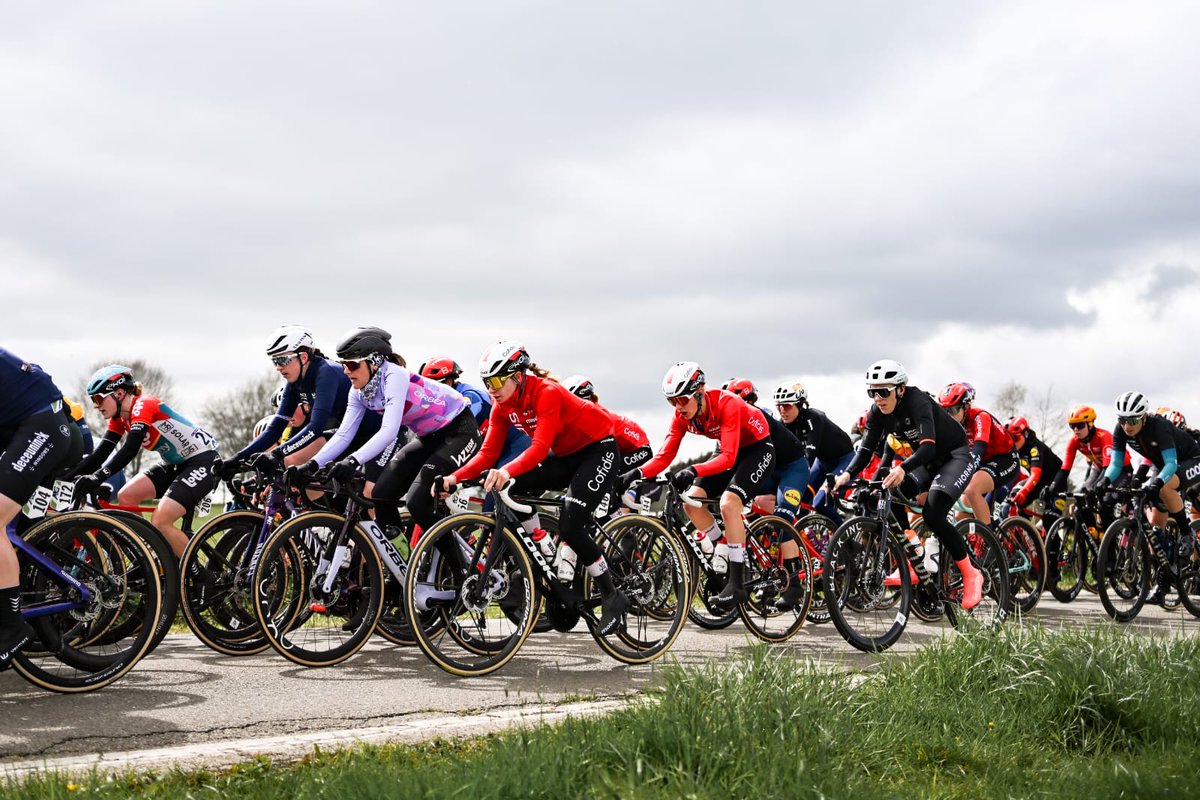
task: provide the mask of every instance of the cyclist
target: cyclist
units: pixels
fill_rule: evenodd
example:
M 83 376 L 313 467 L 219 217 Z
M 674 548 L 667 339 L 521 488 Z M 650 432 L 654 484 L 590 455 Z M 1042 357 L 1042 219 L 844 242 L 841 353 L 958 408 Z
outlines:
M 288 325 L 277 328 L 269 339 L 266 352 L 276 370 L 286 381 L 278 401 L 275 417 L 266 428 L 221 468 L 222 477 L 229 477 L 243 470 L 245 465 L 253 456 L 262 453 L 278 468 L 302 464 L 310 460 L 327 442 L 344 417 L 351 383 L 341 368 L 318 349 L 310 330 L 299 326 Z M 357 450 L 379 430 L 379 416 L 369 415 L 362 422 L 353 440 L 347 444 L 346 451 Z M 296 414 L 306 408 L 307 420 L 296 429 Z M 288 426 L 293 429 L 284 442 L 276 447 Z
M 421 365 L 419 371 L 422 377 L 440 382 L 455 389 L 469 401 L 481 435 L 485 437 L 492 404 L 487 392 L 459 379 L 463 369 L 451 358 L 439 357 L 428 361 Z M 528 436 L 515 426 L 510 428 L 501 451 L 497 464 L 503 466 L 529 447 L 530 441 Z M 485 511 L 490 509 L 490 505 L 485 505 Z
M 729 392 L 717 389 L 706 390 L 704 373 L 696 362 L 679 362 L 669 369 L 663 381 L 663 393 L 675 410 L 667 436 L 653 459 L 640 467 L 622 474 L 621 481 L 623 487 L 640 478 L 658 476 L 675 458 L 685 433 L 692 432 L 720 442 L 719 451 L 707 461 L 675 471 L 671 478 L 673 484 L 693 497 L 703 499 L 720 492 L 720 508 L 728 550 L 729 569 L 726 584 L 710 601 L 714 606 L 727 607 L 744 601 L 747 596 L 744 586 L 744 551 L 746 532 L 742 514 L 745 505 L 769 486 L 775 462 L 774 447 L 765 414 Z M 722 534 L 720 525 L 707 508 L 684 507 L 696 530 L 703 532 L 709 542 L 715 542 Z
M 1062 461 L 1049 446 L 1042 442 L 1023 415 L 1010 418 L 1005 428 L 1015 441 L 1019 463 L 1028 473 L 1026 480 L 1013 489 L 1013 502 L 1022 509 L 1033 501 L 1040 498 L 1044 500 L 1042 528 L 1047 531 L 1059 515 L 1057 508 L 1050 498 L 1050 488 L 1062 467 Z
M 66 461 L 73 437 L 73 424 L 64 412 L 63 395 L 49 375 L 36 365 L 25 361 L 6 349 L 0 347 L 0 529 L 6 530 L 41 483 Z M 34 638 L 34 631 L 20 615 L 19 560 L 6 534 L 0 534 L 0 669 L 5 668 L 13 656 Z
M 611 635 L 620 626 L 629 600 L 617 590 L 603 554 L 589 534 L 592 514 L 613 488 L 619 456 L 611 416 L 595 404 L 579 399 L 533 362 L 523 344 L 505 339 L 485 349 L 478 369 L 493 402 L 487 436 L 479 453 L 462 467 L 440 479 L 438 489 L 449 493 L 457 483 L 487 473 L 484 484 L 486 492 L 513 482 L 513 490 L 527 495 L 565 488 L 559 534 L 585 564 L 602 596 L 602 613 L 597 627 L 601 635 Z M 514 460 L 499 468 L 496 462 L 509 427 L 518 426 L 531 437 L 531 445 Z M 531 535 L 540 526 L 537 513 L 522 520 L 522 527 Z
M 812 503 L 815 494 L 828 476 L 843 472 L 854 456 L 854 447 L 849 435 L 832 422 L 823 412 L 808 405 L 807 392 L 801 383 L 779 385 L 774 394 L 774 401 L 781 420 L 806 446 L 808 452 L 810 467 L 803 500 Z M 840 525 L 842 520 L 836 509 L 836 504 L 827 497 L 816 509 Z
M 480 441 L 478 427 L 467 399 L 451 388 L 408 371 L 403 358 L 393 350 L 390 333 L 378 327 L 358 327 L 346 332 L 337 347 L 337 355 L 351 385 L 345 414 L 337 430 L 310 461 L 294 469 L 301 476 L 310 476 L 333 462 L 329 477 L 342 484 L 350 481 L 361 468 L 372 483 L 376 519 L 385 530 L 403 527 L 398 504 L 403 496 L 414 521 L 426 530 L 437 520 L 437 507 L 431 493 L 432 476 L 461 464 L 477 452 Z M 350 449 L 366 417 L 380 418 L 376 432 L 357 449 Z M 407 428 L 414 438 L 401 444 L 402 428 Z M 392 445 L 397 447 L 385 463 L 379 458 Z M 421 470 L 428 463 L 433 470 Z
M 593 384 L 586 376 L 576 374 L 563 379 L 563 385 L 574 395 L 595 404 L 607 412 L 614 420 L 614 433 L 621 458 L 621 473 L 638 466 L 652 458 L 652 452 L 647 435 L 642 427 L 629 417 L 616 413 L 601 405 Z
M 928 495 L 922 510 L 922 516 L 931 532 L 938 537 L 954 559 L 963 577 L 963 609 L 970 609 L 979 604 L 982 594 L 982 574 L 970 563 L 965 540 L 948 518 L 950 510 L 967 485 L 979 462 L 968 443 L 965 430 L 931 396 L 914 386 L 909 386 L 907 372 L 900 363 L 890 359 L 874 362 L 866 372 L 867 393 L 875 402 L 869 411 L 863 437 L 851 463 L 835 480 L 835 487 L 840 489 L 862 470 L 889 432 L 913 447 L 913 454 L 888 471 L 882 482 L 885 488 L 898 488 L 910 498 L 927 489 Z
M 1017 474 L 1018 468 L 1014 441 L 1005 428 L 992 414 L 973 405 L 975 390 L 968 384 L 957 382 L 946 385 L 939 396 L 938 403 L 965 429 L 972 453 L 979 465 L 963 492 L 963 500 L 976 519 L 989 526 L 991 522 L 991 511 L 987 496 L 993 492 L 1007 488 Z
M 1088 466 L 1081 486 L 1086 491 L 1093 490 L 1100 481 L 1110 464 L 1113 451 L 1113 434 L 1106 430 L 1095 426 L 1097 415 L 1092 407 L 1085 405 L 1075 405 L 1068 414 L 1067 422 L 1072 432 L 1062 466 L 1050 487 L 1051 497 L 1064 492 L 1077 453 L 1082 453 Z M 1131 466 L 1130 454 L 1126 452 L 1123 457 L 1121 474 L 1113 485 L 1119 489 L 1130 485 L 1133 473 L 1123 470 Z M 1106 528 L 1113 520 L 1112 504 L 1104 503 L 1101 509 L 1101 529 Z
M 1126 392 L 1117 398 L 1115 407 L 1118 417 L 1118 427 L 1113 436 L 1113 457 L 1101 480 L 1101 488 L 1110 485 L 1121 475 L 1123 461 L 1114 457 L 1125 453 L 1127 446 L 1151 462 L 1158 473 L 1141 487 L 1151 496 L 1166 505 L 1166 513 L 1155 507 L 1148 509 L 1148 519 L 1152 525 L 1165 526 L 1168 515 L 1177 524 L 1180 561 L 1190 559 L 1194 541 L 1184 508 L 1183 496 L 1200 487 L 1200 446 L 1188 435 L 1163 417 L 1150 414 L 1147 399 L 1139 392 Z
M 162 534 L 177 556 L 181 556 L 188 541 L 187 535 L 174 526 L 178 520 L 195 509 L 196 505 L 214 489 L 219 478 L 214 469 L 218 456 L 218 442 L 213 435 L 188 420 L 157 397 L 144 394 L 128 367 L 113 363 L 97 370 L 88 382 L 87 392 L 94 406 L 108 422 L 106 433 L 93 452 L 75 468 L 76 492 L 94 492 L 102 483 L 132 462 L 140 447 L 158 453 L 163 462 L 137 475 L 119 490 L 118 502 L 132 506 L 157 497 L 161 499 L 151 515 L 151 522 Z

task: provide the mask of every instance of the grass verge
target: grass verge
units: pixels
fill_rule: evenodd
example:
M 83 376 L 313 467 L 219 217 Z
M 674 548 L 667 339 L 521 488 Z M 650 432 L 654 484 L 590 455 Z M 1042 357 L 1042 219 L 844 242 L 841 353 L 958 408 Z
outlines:
M 1011 629 L 998 636 L 954 637 L 935 642 L 910 659 L 892 660 L 865 681 L 827 672 L 762 647 L 736 662 L 666 670 L 659 703 L 639 704 L 609 716 L 463 741 L 361 748 L 312 755 L 300 763 L 277 767 L 264 758 L 223 772 L 176 772 L 76 778 L 41 776 L 0 787 L 0 794 L 18 800 L 37 798 L 119 797 L 378 798 L 648 797 L 653 798 L 1021 797 L 1062 796 L 1090 798 L 1193 796 L 1200 790 L 1200 639 L 1142 639 L 1101 631 L 1059 633 Z

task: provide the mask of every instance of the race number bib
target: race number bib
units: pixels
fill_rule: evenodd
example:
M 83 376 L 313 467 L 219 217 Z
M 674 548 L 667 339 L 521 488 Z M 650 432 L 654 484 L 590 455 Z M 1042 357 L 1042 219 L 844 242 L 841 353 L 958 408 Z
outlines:
M 62 511 L 69 510 L 73 500 L 74 486 L 73 482 L 63 481 L 59 480 L 54 482 L 53 489 L 53 500 L 52 507 L 57 511 Z
M 210 513 L 212 504 L 212 496 L 210 494 L 203 497 L 197 504 L 194 511 L 194 516 L 201 517 L 208 515 Z
M 43 486 L 39 486 L 30 499 L 24 508 L 24 514 L 29 519 L 38 519 L 45 516 L 46 512 L 49 507 L 54 494 L 49 488 Z
M 604 518 L 609 512 L 609 510 L 611 495 L 605 495 L 593 514 L 597 518 Z

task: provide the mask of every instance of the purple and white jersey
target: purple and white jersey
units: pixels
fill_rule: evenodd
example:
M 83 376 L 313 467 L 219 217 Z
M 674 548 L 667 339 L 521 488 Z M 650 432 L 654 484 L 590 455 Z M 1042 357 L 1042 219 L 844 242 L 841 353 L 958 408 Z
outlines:
M 353 438 L 365 413 L 383 414 L 380 430 L 352 455 L 361 465 L 377 457 L 398 438 L 402 427 L 406 427 L 418 437 L 424 437 L 439 430 L 470 406 L 470 402 L 454 389 L 438 382 L 427 380 L 403 367 L 386 361 L 381 365 L 379 386 L 369 402 L 364 399 L 361 390 L 353 388 L 349 391 L 346 412 L 336 433 L 313 458 L 321 467 L 325 466 L 341 453 Z

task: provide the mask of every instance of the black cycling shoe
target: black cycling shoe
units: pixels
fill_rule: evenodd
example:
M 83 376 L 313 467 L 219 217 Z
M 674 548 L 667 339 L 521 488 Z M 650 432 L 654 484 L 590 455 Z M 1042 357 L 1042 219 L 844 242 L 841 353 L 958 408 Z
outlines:
M 714 596 L 709 598 L 709 604 L 714 607 L 729 610 L 746 601 L 748 596 L 743 584 L 744 568 L 744 562 L 730 562 L 728 579 L 721 592 Z
M 597 630 L 600 636 L 607 636 L 615 633 L 624 622 L 625 612 L 628 606 L 628 600 L 623 593 L 616 589 L 611 573 L 607 571 L 594 579 L 601 593 L 602 601 L 602 613 L 597 625 Z
M 6 669 L 13 656 L 32 641 L 36 635 L 34 631 L 24 619 L 18 619 L 15 625 L 0 631 L 0 669 Z
M 795 609 L 799 603 L 803 595 L 798 576 L 794 575 L 789 575 L 789 582 L 787 587 L 780 596 L 774 601 L 773 606 L 777 611 L 790 611 Z

